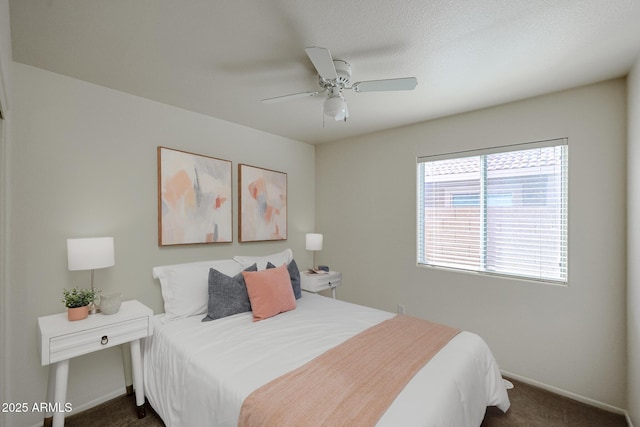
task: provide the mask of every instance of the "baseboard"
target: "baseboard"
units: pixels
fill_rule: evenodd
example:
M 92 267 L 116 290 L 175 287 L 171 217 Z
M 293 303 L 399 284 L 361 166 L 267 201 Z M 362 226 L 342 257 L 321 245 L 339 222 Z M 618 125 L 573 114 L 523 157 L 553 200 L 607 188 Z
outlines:
M 561 396 L 566 397 L 579 402 L 617 414 L 624 415 L 628 425 L 628 427 L 634 427 L 627 411 L 624 409 L 602 402 L 556 387 L 525 377 L 507 371 L 501 370 L 502 375 L 516 380 L 545 390 Z
M 99 397 L 90 401 L 84 403 L 80 405 L 74 405 L 73 410 L 71 413 L 65 415 L 65 417 L 74 415 L 75 414 L 94 407 L 123 395 L 127 392 L 122 389 L 123 388 L 119 388 L 105 395 Z M 39 422 L 31 427 L 42 427 L 42 419 Z

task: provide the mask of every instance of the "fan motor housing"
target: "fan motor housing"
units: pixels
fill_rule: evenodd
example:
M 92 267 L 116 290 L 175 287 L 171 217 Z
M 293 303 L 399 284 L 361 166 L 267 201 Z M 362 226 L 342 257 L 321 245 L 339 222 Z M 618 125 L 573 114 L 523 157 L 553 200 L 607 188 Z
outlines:
M 351 83 L 350 79 L 351 77 L 352 67 L 348 62 L 341 60 L 333 60 L 333 63 L 336 70 L 337 79 L 333 80 L 326 80 L 319 76 L 319 82 L 321 87 L 325 89 L 334 87 L 343 88 L 349 86 Z

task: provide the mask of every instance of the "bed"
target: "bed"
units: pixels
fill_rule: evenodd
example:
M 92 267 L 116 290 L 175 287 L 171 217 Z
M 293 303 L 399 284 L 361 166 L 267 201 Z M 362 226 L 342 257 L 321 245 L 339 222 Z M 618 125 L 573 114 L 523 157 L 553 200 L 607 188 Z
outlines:
M 211 312 L 211 285 L 208 274 L 212 269 L 228 277 L 237 277 L 240 271 L 252 265 L 258 273 L 270 265 L 295 265 L 292 252 L 286 251 L 266 257 L 239 257 L 229 260 L 158 267 L 154 268 L 154 276 L 160 279 L 165 305 L 165 313 L 154 316 L 154 335 L 146 340 L 144 348 L 144 377 L 145 391 L 150 403 L 168 427 L 189 426 L 237 426 L 243 403 L 255 390 L 314 359 L 358 334 L 395 316 L 394 314 L 317 295 L 292 291 L 300 295 L 295 301 L 295 308 L 258 321 L 250 310 L 203 321 Z M 377 422 L 377 426 L 480 426 L 487 406 L 496 406 L 506 412 L 510 404 L 497 364 L 485 342 L 476 334 L 461 330 L 419 370 L 396 397 Z

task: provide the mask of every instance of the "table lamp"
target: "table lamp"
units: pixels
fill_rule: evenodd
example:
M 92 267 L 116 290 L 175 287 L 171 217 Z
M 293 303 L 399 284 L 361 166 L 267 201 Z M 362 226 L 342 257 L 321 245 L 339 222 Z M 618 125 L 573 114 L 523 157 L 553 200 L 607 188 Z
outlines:
M 315 251 L 319 251 L 322 250 L 323 244 L 323 235 L 316 233 L 306 233 L 306 250 L 314 251 L 313 257 L 313 265 L 315 265 Z
M 70 271 L 83 270 L 91 270 L 91 290 L 95 292 L 94 285 L 94 270 L 113 266 L 115 264 L 114 247 L 114 239 L 111 237 L 102 237 L 98 238 L 87 238 L 67 239 L 68 268 Z M 90 315 L 100 312 L 99 306 L 92 302 L 89 308 Z

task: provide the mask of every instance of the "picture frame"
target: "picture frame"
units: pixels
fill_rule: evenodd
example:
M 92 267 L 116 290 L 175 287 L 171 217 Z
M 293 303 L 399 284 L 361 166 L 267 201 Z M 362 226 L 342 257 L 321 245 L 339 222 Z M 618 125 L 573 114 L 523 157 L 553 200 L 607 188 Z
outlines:
M 158 175 L 158 246 L 222 243 L 233 242 L 232 199 L 232 165 L 231 161 L 194 153 L 158 146 L 157 151 Z
M 286 173 L 244 164 L 238 164 L 239 227 L 238 236 L 240 242 L 273 241 L 286 240 L 288 231 L 287 222 L 287 177 Z

